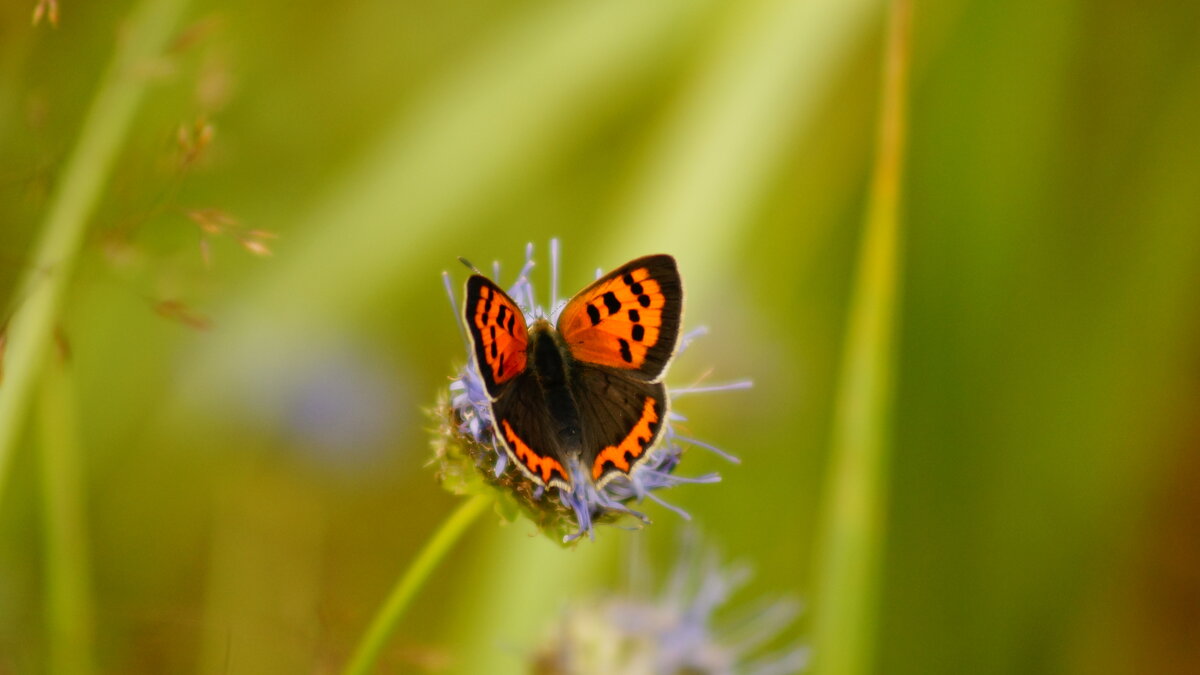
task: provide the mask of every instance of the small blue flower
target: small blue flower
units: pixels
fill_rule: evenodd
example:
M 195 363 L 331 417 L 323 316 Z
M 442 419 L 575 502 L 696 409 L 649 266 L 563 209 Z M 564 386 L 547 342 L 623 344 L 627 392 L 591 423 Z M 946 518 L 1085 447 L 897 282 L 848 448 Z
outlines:
M 808 661 L 808 649 L 794 645 L 775 653 L 763 653 L 763 646 L 776 639 L 798 614 L 797 603 L 782 601 L 761 602 L 729 621 L 716 621 L 713 617 L 749 576 L 745 568 L 721 568 L 714 554 L 696 555 L 690 542 L 686 544 L 664 590 L 656 597 L 613 596 L 569 607 L 555 624 L 550 638 L 537 655 L 533 671 L 547 675 L 582 675 L 586 673 L 621 673 L 627 675 L 784 675 L 803 671 Z
M 522 473 L 509 465 L 508 456 L 494 437 L 491 404 L 477 368 L 468 355 L 468 363 L 457 371 L 440 406 L 433 411 L 440 424 L 434 444 L 444 482 L 453 492 L 477 492 L 480 488 L 471 474 L 478 474 L 487 486 L 503 488 L 508 493 L 501 505 L 521 508 L 549 534 L 560 534 L 565 544 L 585 535 L 594 537 L 594 525 L 630 516 L 643 523 L 651 522 L 645 514 L 628 506 L 648 498 L 689 519 L 689 514 L 663 500 L 654 492 L 686 483 L 716 483 L 721 477 L 715 473 L 692 477 L 673 475 L 687 445 L 705 448 L 736 464 L 739 460 L 711 445 L 679 434 L 673 424 L 685 419 L 673 411 L 666 420 L 661 437 L 644 462 L 629 476 L 619 476 L 598 489 L 585 468 L 576 465 L 566 467 L 572 478 L 573 489 L 552 488 L 553 495 L 545 495 L 545 489 L 529 481 Z M 528 324 L 541 317 L 554 322 L 566 303 L 553 288 L 549 311 L 536 303 L 530 273 L 534 266 L 532 243 L 527 246 L 524 263 L 507 293 L 520 305 Z M 672 400 L 682 395 L 748 388 L 749 381 L 716 386 L 667 389 Z M 551 240 L 551 285 L 558 285 L 558 241 Z M 676 354 L 682 353 L 692 340 L 705 332 L 702 328 L 683 335 Z M 456 316 L 459 312 L 449 275 L 444 273 L 444 283 Z M 493 265 L 492 278 L 500 279 L 499 263 Z

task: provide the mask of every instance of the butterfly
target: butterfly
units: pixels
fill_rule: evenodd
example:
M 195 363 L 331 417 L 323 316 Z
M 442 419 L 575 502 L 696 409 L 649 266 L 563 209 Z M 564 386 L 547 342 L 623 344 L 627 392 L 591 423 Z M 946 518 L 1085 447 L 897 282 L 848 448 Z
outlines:
M 683 288 L 674 257 L 662 254 L 634 259 L 587 286 L 566 303 L 555 326 L 543 317 L 528 325 L 521 310 L 511 297 L 484 275 L 476 274 L 467 279 L 463 315 L 474 359 L 490 401 L 494 436 L 523 474 L 539 486 L 552 486 L 571 491 L 575 480 L 591 480 L 598 489 L 618 476 L 628 476 L 646 459 L 661 434 L 668 414 L 668 400 L 662 379 L 677 347 L 682 316 Z

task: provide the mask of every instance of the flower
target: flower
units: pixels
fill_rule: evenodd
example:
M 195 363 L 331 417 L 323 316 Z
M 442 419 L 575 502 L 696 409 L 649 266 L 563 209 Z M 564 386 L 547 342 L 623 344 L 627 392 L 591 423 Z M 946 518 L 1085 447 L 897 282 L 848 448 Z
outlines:
M 721 568 L 711 550 L 707 556 L 694 555 L 694 537 L 688 537 L 665 589 L 656 597 L 612 596 L 570 606 L 556 622 L 544 647 L 535 654 L 532 671 L 541 675 L 581 675 L 587 673 L 621 673 L 627 675 L 724 675 L 735 673 L 747 675 L 782 675 L 802 671 L 808 659 L 808 649 L 794 645 L 779 652 L 763 654 L 761 647 L 778 637 L 799 612 L 796 603 L 783 601 L 762 602 L 742 617 L 714 627 L 714 614 L 749 576 L 744 567 Z
M 598 488 L 581 466 L 570 466 L 572 489 L 552 488 L 550 495 L 509 463 L 509 457 L 494 436 L 491 403 L 468 347 L 468 362 L 457 371 L 432 413 L 437 425 L 434 438 L 435 454 L 443 484 L 452 491 L 462 494 L 498 489 L 502 515 L 511 520 L 522 510 L 546 533 L 569 544 L 585 534 L 594 538 L 594 526 L 628 517 L 649 524 L 649 517 L 628 505 L 649 498 L 689 520 L 688 513 L 662 500 L 655 492 L 684 483 L 717 483 L 721 477 L 715 473 L 692 477 L 673 475 L 687 445 L 705 448 L 736 464 L 736 458 L 707 443 L 681 435 L 674 424 L 685 419 L 673 411 L 664 422 L 661 437 L 647 457 L 629 476 L 621 475 Z M 554 288 L 548 311 L 536 303 L 530 273 L 534 266 L 532 244 L 527 245 L 525 261 L 507 292 L 521 307 L 527 324 L 544 317 L 554 322 L 565 303 Z M 667 389 L 670 396 L 747 388 L 750 382 L 737 382 L 725 385 Z M 550 241 L 552 287 L 558 285 L 558 241 Z M 681 353 L 694 338 L 704 333 L 700 328 L 682 336 L 675 355 Z M 460 314 L 448 274 L 442 275 L 455 315 Z M 493 263 L 493 279 L 500 278 L 499 263 Z

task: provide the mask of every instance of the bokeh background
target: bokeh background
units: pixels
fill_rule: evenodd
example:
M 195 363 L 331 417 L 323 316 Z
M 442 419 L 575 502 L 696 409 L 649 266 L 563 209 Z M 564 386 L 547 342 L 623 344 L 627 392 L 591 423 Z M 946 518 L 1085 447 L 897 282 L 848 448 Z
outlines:
M 676 254 L 689 292 L 686 324 L 711 330 L 672 367 L 671 382 L 755 380 L 754 390 L 679 401 L 692 433 L 743 458 L 737 467 L 699 450 L 687 454 L 681 473 L 723 472 L 722 485 L 675 488 L 665 497 L 690 511 L 709 543 L 756 572 L 733 606 L 764 596 L 810 599 L 832 404 L 874 137 L 883 11 L 869 0 L 515 2 L 193 2 L 168 52 L 137 70 L 150 89 L 94 214 L 64 312 L 54 363 L 68 371 L 76 405 L 97 671 L 116 673 L 333 673 L 345 659 L 399 572 L 458 500 L 435 484 L 425 414 L 465 356 L 439 274 L 466 277 L 454 257 L 503 261 L 508 284 L 527 243 L 563 242 L 563 293 L 638 254 Z M 1185 1 L 948 2 L 915 3 L 895 406 L 876 670 L 888 673 L 1194 673 L 1200 669 L 1200 3 Z M 603 529 L 596 540 L 565 552 L 522 523 L 479 522 L 423 590 L 383 659 L 389 672 L 520 673 L 566 603 L 626 584 L 630 548 L 643 547 L 658 577 L 671 567 L 681 519 L 651 504 L 654 525 L 640 533 Z M 59 27 L 30 26 L 31 0 L 0 5 L 0 292 L 10 313 L 54 186 L 132 3 L 61 1 Z M 34 416 L 22 435 L 0 496 L 0 673 L 48 673 L 44 483 Z M 272 256 L 256 256 L 237 236 L 267 230 Z M 803 616 L 783 641 L 805 641 L 811 628 Z M 547 290 L 545 263 L 534 280 Z

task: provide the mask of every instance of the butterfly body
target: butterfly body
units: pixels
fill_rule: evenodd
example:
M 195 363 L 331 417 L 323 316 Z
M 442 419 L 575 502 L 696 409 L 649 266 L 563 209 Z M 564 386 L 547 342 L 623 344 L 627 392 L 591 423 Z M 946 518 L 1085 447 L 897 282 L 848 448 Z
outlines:
M 560 454 L 578 454 L 580 443 L 580 428 L 581 422 L 578 408 L 571 390 L 571 379 L 573 367 L 573 360 L 565 343 L 548 321 L 543 319 L 535 322 L 531 328 L 527 359 L 527 372 L 519 377 L 531 377 L 535 379 L 542 395 L 542 400 L 554 426 Z
M 576 481 L 587 480 L 600 487 L 616 477 L 631 474 L 648 456 L 665 423 L 668 407 L 666 390 L 660 380 L 675 350 L 682 311 L 682 286 L 673 257 L 659 254 L 631 261 L 585 288 L 564 307 L 556 326 L 541 318 L 526 326 L 521 310 L 505 292 L 481 274 L 473 276 L 467 282 L 464 318 L 471 339 L 475 361 L 491 401 L 494 435 L 522 472 L 535 483 L 570 490 Z

